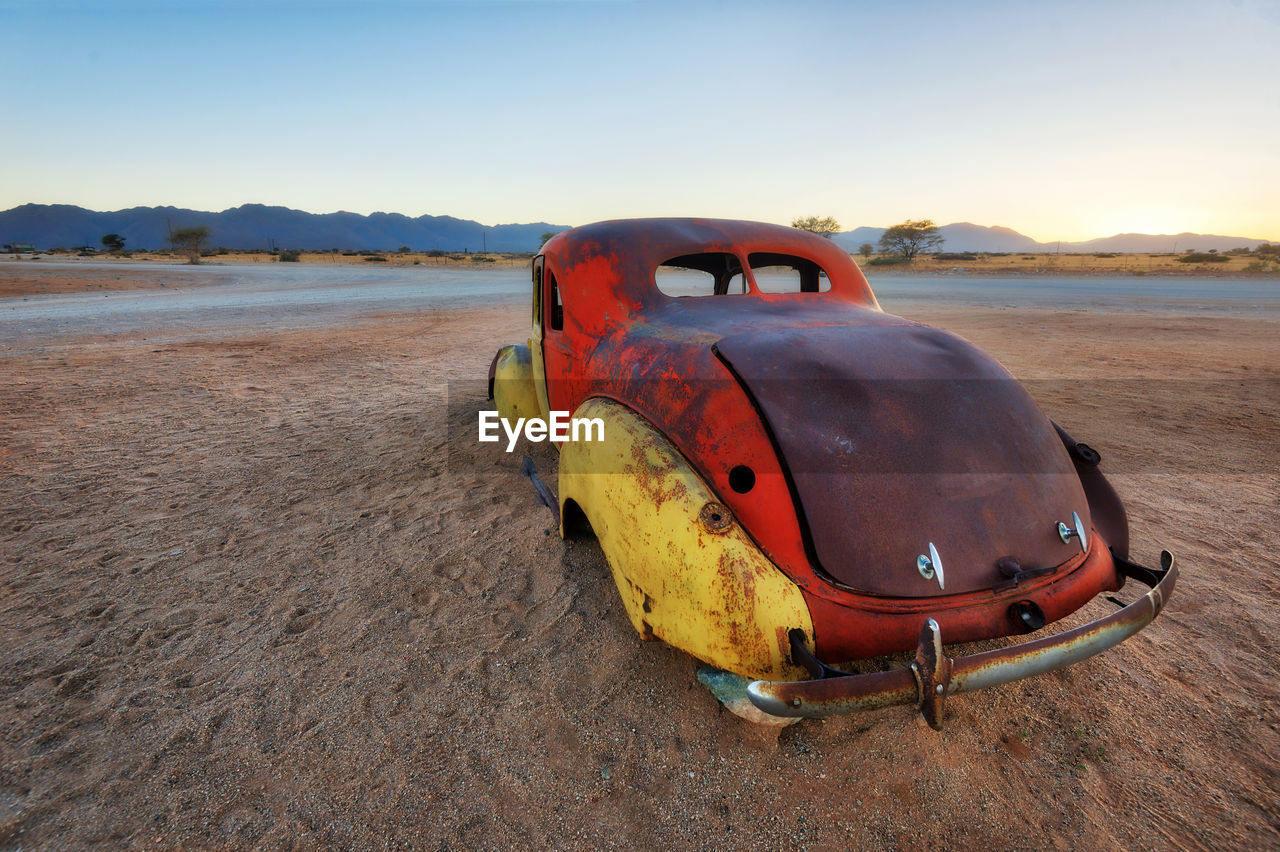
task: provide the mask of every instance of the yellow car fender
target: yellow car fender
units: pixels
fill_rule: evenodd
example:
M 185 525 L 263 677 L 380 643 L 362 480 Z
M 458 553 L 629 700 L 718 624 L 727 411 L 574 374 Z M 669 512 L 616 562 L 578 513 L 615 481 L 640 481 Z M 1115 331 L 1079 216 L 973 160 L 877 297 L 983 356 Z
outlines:
M 514 425 L 522 418 L 545 418 L 546 414 L 541 405 L 536 390 L 532 356 L 528 346 L 517 344 L 503 346 L 496 354 L 491 394 L 500 417 Z
M 662 434 L 634 411 L 608 399 L 592 398 L 583 403 L 573 417 L 603 422 L 603 440 L 572 441 L 562 445 L 559 467 L 559 496 L 562 518 L 578 509 L 586 517 L 601 545 L 633 626 L 647 639 L 658 638 L 714 666 L 750 678 L 795 680 L 808 675 L 790 659 L 789 631 L 796 627 L 813 637 L 812 620 L 800 590 L 760 550 L 694 469 Z

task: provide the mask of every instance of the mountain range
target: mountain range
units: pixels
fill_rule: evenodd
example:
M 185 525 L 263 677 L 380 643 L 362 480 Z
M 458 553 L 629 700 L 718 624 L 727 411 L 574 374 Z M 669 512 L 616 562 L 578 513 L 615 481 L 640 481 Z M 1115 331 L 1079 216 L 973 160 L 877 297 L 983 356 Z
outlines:
M 491 225 L 445 216 L 410 217 L 395 213 L 358 214 L 347 212 L 315 214 L 283 207 L 248 204 L 214 213 L 171 207 L 138 207 L 112 212 L 98 212 L 71 205 L 25 204 L 0 213 L 0 243 L 29 243 L 38 248 L 84 246 L 101 247 L 101 237 L 112 232 L 126 239 L 126 248 L 152 250 L 166 248 L 171 230 L 205 225 L 210 231 L 209 246 L 234 249 L 395 250 L 403 245 L 415 250 L 533 252 L 541 245 L 541 234 L 565 228 L 544 223 Z
M 102 236 L 113 232 L 125 238 L 127 248 L 152 250 L 167 247 L 170 230 L 203 225 L 210 230 L 210 245 L 234 249 L 393 250 L 405 245 L 414 250 L 533 252 L 540 246 L 542 234 L 568 227 L 544 222 L 490 226 L 449 216 L 409 216 L 393 213 L 358 214 L 346 212 L 315 214 L 283 207 L 248 204 L 214 213 L 171 207 L 139 207 L 102 213 L 71 205 L 25 204 L 0 213 L 0 243 L 28 243 L 40 248 L 87 246 L 99 247 Z M 1174 235 L 1123 234 L 1085 241 L 1042 243 L 1008 228 L 955 223 L 939 227 L 946 251 L 997 252 L 1170 252 L 1224 250 L 1240 247 L 1254 248 L 1262 239 L 1185 233 Z M 876 245 L 885 228 L 861 227 L 834 235 L 834 242 L 854 252 L 863 242 Z
M 1187 233 L 1172 235 L 1155 235 L 1128 233 L 1082 241 L 1039 242 L 1009 228 L 982 226 L 965 222 L 940 226 L 939 233 L 944 239 L 942 251 L 1029 253 L 1061 252 L 1066 253 L 1159 253 L 1214 250 L 1221 251 L 1242 247 L 1252 249 L 1265 240 L 1241 237 Z M 862 243 L 871 243 L 874 247 L 884 232 L 884 228 L 862 227 L 834 235 L 833 240 L 850 252 L 856 251 Z

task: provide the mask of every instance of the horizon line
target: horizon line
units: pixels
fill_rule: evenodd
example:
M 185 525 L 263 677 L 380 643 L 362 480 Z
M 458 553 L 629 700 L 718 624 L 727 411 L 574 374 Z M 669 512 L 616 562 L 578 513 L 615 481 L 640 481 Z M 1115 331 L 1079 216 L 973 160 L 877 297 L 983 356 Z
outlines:
M 483 228 L 518 227 L 534 225 L 544 225 L 565 230 L 605 220 L 595 220 L 577 225 L 563 225 L 543 220 L 487 224 L 479 221 L 448 214 L 425 213 L 414 215 L 397 211 L 377 210 L 365 213 L 342 209 L 319 212 L 283 204 L 249 201 L 219 210 L 204 210 L 170 204 L 136 205 L 109 210 L 101 210 L 69 202 L 39 202 L 27 201 L 0 211 L 0 215 L 25 207 L 69 207 L 101 214 L 123 213 L 132 210 L 150 210 L 171 209 L 202 213 L 221 214 L 249 207 L 271 208 L 317 216 L 339 215 L 343 214 L 367 218 L 378 215 L 399 216 L 412 220 L 427 218 L 446 219 L 473 223 Z M 1176 233 L 1154 233 L 1138 231 L 1128 231 L 1083 239 L 1039 239 L 1007 225 L 983 225 L 967 220 L 960 220 L 936 226 L 942 228 L 964 225 L 991 230 L 1002 229 L 1045 246 L 1056 244 L 1077 244 L 1124 237 L 1196 237 L 1234 239 L 1271 243 L 1280 239 L 1235 234 L 1183 231 Z M 893 226 L 860 225 L 837 232 L 837 235 L 846 235 L 862 229 L 884 230 Z M 719 216 L 692 216 L 688 218 L 736 218 Z M 773 221 L 768 224 L 789 226 L 791 222 Z M 618 218 L 668 218 L 664 217 L 613 217 Z

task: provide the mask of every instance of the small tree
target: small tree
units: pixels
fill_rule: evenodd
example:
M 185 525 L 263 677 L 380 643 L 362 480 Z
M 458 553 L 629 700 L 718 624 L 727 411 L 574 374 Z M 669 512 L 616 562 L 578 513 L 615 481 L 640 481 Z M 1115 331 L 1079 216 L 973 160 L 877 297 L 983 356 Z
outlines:
M 126 239 L 115 233 L 108 233 L 101 238 L 101 242 L 104 247 L 111 251 L 116 252 L 123 250 Z
M 794 219 L 791 223 L 791 227 L 817 234 L 828 239 L 841 230 L 839 223 L 832 217 L 821 218 L 813 216 Z
M 203 225 L 198 227 L 183 228 L 172 232 L 169 241 L 176 252 L 186 255 L 190 264 L 199 264 L 203 248 L 209 237 L 209 229 Z
M 874 251 L 872 244 L 868 242 L 864 242 L 859 246 L 858 251 L 861 256 L 865 258 L 870 258 Z
M 878 242 L 882 251 L 899 255 L 909 262 L 919 253 L 935 250 L 943 244 L 944 240 L 935 224 L 930 220 L 908 220 L 886 230 Z
M 551 231 L 547 231 L 542 233 L 540 239 L 540 245 L 545 245 L 549 241 L 555 236 L 556 236 L 556 232 Z

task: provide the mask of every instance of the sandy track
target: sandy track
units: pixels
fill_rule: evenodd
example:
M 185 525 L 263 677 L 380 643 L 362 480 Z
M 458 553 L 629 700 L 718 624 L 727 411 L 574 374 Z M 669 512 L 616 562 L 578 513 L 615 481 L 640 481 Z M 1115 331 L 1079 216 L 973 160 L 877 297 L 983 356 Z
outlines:
M 482 378 L 495 345 L 525 335 L 523 307 L 390 316 L 350 327 L 267 334 L 225 334 L 161 345 L 130 338 L 79 339 L 6 357 L 0 384 L 0 678 L 0 847 L 25 849 L 76 846 L 616 847 L 823 848 L 957 846 L 1266 848 L 1280 844 L 1277 654 L 1280 393 L 1274 322 L 1255 319 L 889 306 L 966 335 L 1029 380 L 1034 392 L 1051 415 L 1102 451 L 1132 512 L 1135 553 L 1151 562 L 1162 545 L 1178 552 L 1185 573 L 1169 610 L 1150 629 L 1115 651 L 1064 672 L 951 701 L 947 730 L 936 734 L 905 709 L 763 731 L 728 715 L 695 681 L 693 659 L 633 634 L 594 541 L 560 542 L 518 471 L 520 457 L 447 436 L 469 430 L 483 398 Z M 533 454 L 553 484 L 554 459 L 544 450 Z
M 104 292 L 162 288 L 181 289 L 188 287 L 217 283 L 217 277 L 197 267 L 182 268 L 168 264 L 154 268 L 133 264 L 111 268 L 101 264 L 79 268 L 70 263 L 57 263 L 56 271 L 50 271 L 47 264 L 8 262 L 0 266 L 0 298 L 69 293 Z

